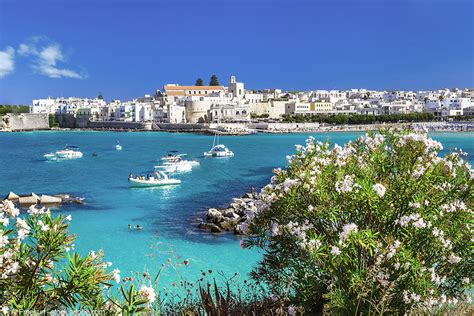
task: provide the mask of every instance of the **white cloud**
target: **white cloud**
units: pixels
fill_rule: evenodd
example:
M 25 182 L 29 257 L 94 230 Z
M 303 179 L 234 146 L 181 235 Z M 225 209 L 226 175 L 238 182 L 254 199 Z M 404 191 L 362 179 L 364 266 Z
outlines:
M 2 78 L 10 74 L 14 71 L 14 65 L 15 67 L 14 58 L 15 50 L 11 47 L 7 47 L 4 51 L 0 51 L 0 78 Z
M 61 46 L 57 43 L 53 43 L 41 44 L 41 42 L 45 42 L 45 38 L 33 38 L 27 43 L 23 43 L 19 45 L 18 53 L 23 56 L 30 56 L 34 57 L 32 68 L 36 70 L 40 74 L 44 75 L 50 78 L 62 78 L 85 79 L 85 75 L 74 70 L 58 67 L 58 62 L 62 63 L 66 63 L 67 60 L 61 49 Z

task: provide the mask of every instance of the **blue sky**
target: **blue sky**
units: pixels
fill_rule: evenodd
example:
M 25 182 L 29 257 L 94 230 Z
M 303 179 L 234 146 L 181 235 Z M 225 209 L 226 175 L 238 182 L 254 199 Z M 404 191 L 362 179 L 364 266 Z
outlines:
M 474 87 L 474 0 L 343 0 L 209 1 L 81 0 L 48 1 L 42 0 L 0 0 L 0 103 L 30 103 L 33 98 L 68 96 L 94 97 L 101 91 L 106 99 L 118 98 L 124 100 L 150 93 L 168 83 L 193 84 L 197 77 L 202 77 L 206 83 L 214 72 L 224 84 L 232 73 L 250 89 L 279 88 L 291 90 L 364 88 L 375 89 L 436 89 L 446 87 Z

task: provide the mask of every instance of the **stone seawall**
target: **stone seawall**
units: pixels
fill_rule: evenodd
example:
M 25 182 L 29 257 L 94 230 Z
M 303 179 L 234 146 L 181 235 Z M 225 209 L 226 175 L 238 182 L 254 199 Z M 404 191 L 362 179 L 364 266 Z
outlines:
M 45 130 L 50 129 L 49 123 L 49 119 L 48 114 L 35 114 L 27 113 L 15 114 L 11 113 L 5 115 L 0 118 L 0 130 L 7 131 L 22 131 L 41 130 Z
M 150 123 L 134 122 L 126 122 L 106 121 L 94 121 L 89 123 L 87 127 L 93 129 L 103 129 L 124 130 L 152 130 L 152 124 Z
M 88 119 L 79 117 L 77 118 L 72 115 L 68 114 L 58 114 L 56 118 L 60 128 L 68 128 L 91 129 L 116 130 L 152 130 L 152 123 L 136 122 L 108 121 L 89 121 Z
M 183 123 L 153 123 L 153 130 L 174 131 L 196 131 L 205 130 L 209 128 L 209 125 L 205 124 Z

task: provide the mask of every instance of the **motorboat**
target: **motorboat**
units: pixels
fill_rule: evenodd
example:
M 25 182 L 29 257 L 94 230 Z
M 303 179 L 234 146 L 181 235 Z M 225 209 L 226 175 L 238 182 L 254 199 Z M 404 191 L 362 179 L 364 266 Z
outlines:
M 122 150 L 122 146 L 117 142 L 117 144 L 115 146 L 115 150 L 119 150 L 118 151 Z
M 48 160 L 58 160 L 73 159 L 82 158 L 83 154 L 79 151 L 79 147 L 75 146 L 67 146 L 63 149 L 52 153 L 45 154 L 44 157 Z
M 221 144 L 216 144 L 218 145 L 213 146 L 210 150 L 204 153 L 204 156 L 209 157 L 230 157 L 234 156 L 234 153 L 228 149 L 225 145 Z
M 168 156 L 161 157 L 161 160 L 163 164 L 178 164 L 176 163 L 183 164 L 188 164 L 192 166 L 192 167 L 201 165 L 200 164 L 200 162 L 196 160 L 189 160 L 182 158 L 187 156 L 187 154 L 180 154 L 176 151 L 169 151 L 167 155 Z
M 155 171 L 153 176 L 134 176 L 130 174 L 128 179 L 132 187 L 152 187 L 157 186 L 176 185 L 181 183 L 181 180 L 177 179 L 169 178 L 165 172 L 159 170 Z
M 222 157 L 222 158 L 226 157 L 230 157 L 234 156 L 234 153 L 228 149 L 225 145 L 219 143 L 219 136 L 217 130 L 216 131 L 213 142 L 213 146 L 209 151 L 205 152 L 204 151 L 204 156 L 207 157 Z
M 188 154 L 181 154 L 176 150 L 170 150 L 172 151 L 168 151 L 167 155 L 163 157 L 161 157 L 161 161 L 171 161 L 177 158 L 180 158 L 185 156 Z
M 167 156 L 161 158 L 161 165 L 155 166 L 156 169 L 160 169 L 165 171 L 169 173 L 178 172 L 186 172 L 191 171 L 193 167 L 200 165 L 199 161 L 193 160 L 187 160 L 183 158 L 188 154 L 180 154 L 176 151 L 169 151 Z
M 178 162 L 167 162 L 160 165 L 155 166 L 155 169 L 159 169 L 164 170 L 164 171 L 169 173 L 178 172 L 187 172 L 192 170 L 192 165 L 189 164 L 182 161 Z

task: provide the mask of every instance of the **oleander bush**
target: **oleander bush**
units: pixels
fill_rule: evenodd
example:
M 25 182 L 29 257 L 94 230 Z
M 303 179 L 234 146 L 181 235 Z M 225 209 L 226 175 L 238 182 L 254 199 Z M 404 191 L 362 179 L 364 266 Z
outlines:
M 0 305 L 4 314 L 14 310 L 24 311 L 28 310 L 47 311 L 70 308 L 95 309 L 103 304 L 102 294 L 103 286 L 109 286 L 111 275 L 106 273 L 101 253 L 96 255 L 92 253 L 84 257 L 70 251 L 74 246 L 74 236 L 69 233 L 67 229 L 70 216 L 64 217 L 52 217 L 48 209 L 30 207 L 26 216 L 20 216 L 20 212 L 11 201 L 5 200 L 0 205 Z
M 255 279 L 266 283 L 273 295 L 289 298 L 293 304 L 308 313 L 364 314 L 377 313 L 436 313 L 470 301 L 469 292 L 472 286 L 474 252 L 473 233 L 473 183 L 469 165 L 463 159 L 463 151 L 453 151 L 443 157 L 438 156 L 443 145 L 427 137 L 424 131 L 396 130 L 386 130 L 370 133 L 341 147 L 308 139 L 305 146 L 297 146 L 296 154 L 288 157 L 289 163 L 286 170 L 276 170 L 272 182 L 261 190 L 259 207 L 246 225 L 249 235 L 245 242 L 248 247 L 258 246 L 264 250 L 264 257 L 252 274 Z

